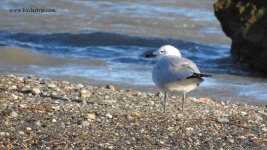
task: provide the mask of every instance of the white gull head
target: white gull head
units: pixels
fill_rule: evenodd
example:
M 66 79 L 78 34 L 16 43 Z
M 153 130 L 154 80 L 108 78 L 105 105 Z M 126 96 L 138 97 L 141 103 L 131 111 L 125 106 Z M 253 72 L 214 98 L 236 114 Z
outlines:
M 181 55 L 180 51 L 176 48 L 170 45 L 165 45 L 161 47 L 155 52 L 154 51 L 154 55 L 155 55 L 159 57 L 161 57 L 169 55 L 181 57 Z

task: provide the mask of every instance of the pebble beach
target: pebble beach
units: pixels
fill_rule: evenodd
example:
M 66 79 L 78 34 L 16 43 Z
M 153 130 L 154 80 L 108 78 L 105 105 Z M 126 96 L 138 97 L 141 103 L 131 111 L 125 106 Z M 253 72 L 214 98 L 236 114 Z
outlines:
M 182 103 L 179 96 L 171 96 L 165 113 L 162 112 L 162 93 L 154 93 L 139 91 L 131 89 L 119 89 L 113 85 L 99 86 L 95 86 L 79 83 L 71 83 L 67 81 L 56 81 L 49 79 L 42 79 L 31 76 L 27 77 L 20 77 L 13 75 L 1 75 L 0 78 L 0 149 L 115 149 L 158 149 L 162 150 L 175 149 L 217 149 L 221 150 L 228 149 L 266 149 L 267 145 L 267 105 L 256 106 L 256 105 L 234 103 L 227 101 L 219 101 L 205 97 L 200 98 L 188 97 L 185 102 L 185 108 L 183 112 L 178 109 Z

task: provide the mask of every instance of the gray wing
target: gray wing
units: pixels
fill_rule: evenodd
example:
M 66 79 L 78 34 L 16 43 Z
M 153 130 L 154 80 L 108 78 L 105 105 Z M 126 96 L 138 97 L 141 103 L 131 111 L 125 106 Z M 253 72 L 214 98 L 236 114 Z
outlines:
M 186 78 L 191 76 L 195 73 L 201 73 L 195 64 L 195 63 L 188 59 L 182 57 L 172 56 L 167 56 L 160 59 L 155 66 L 152 73 L 153 80 L 156 84 L 160 86 L 173 81 L 182 80 L 186 79 Z

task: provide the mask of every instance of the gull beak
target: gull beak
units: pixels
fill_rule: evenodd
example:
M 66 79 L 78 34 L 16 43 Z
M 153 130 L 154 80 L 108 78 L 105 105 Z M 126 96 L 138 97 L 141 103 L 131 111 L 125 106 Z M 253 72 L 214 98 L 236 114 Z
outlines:
M 154 57 L 158 56 L 151 51 L 147 51 L 145 54 L 145 57 L 147 58 Z

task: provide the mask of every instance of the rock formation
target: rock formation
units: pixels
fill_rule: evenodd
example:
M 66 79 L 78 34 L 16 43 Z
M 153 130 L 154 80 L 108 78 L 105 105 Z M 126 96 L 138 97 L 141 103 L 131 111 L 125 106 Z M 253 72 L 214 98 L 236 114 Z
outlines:
M 265 0 L 218 0 L 214 5 L 215 14 L 221 24 L 222 28 L 226 35 L 232 39 L 231 52 L 233 58 L 236 63 L 246 64 L 251 71 L 255 71 L 263 73 L 267 76 L 267 17 L 266 13 L 267 7 L 267 1 Z

